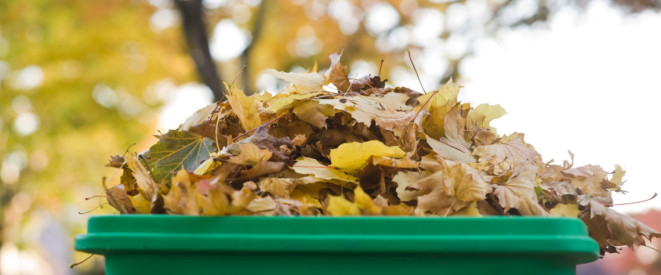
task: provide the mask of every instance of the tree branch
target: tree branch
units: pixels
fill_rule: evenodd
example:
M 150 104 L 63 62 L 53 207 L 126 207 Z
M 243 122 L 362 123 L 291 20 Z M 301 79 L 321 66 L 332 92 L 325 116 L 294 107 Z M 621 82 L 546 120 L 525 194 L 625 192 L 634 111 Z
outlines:
M 202 80 L 212 91 L 216 101 L 221 100 L 226 92 L 221 80 L 220 75 L 210 54 L 209 46 L 204 19 L 201 0 L 174 0 L 179 10 L 182 20 L 184 33 L 189 52 L 195 63 L 197 71 Z
M 251 55 L 253 47 L 257 42 L 260 38 L 263 27 L 264 20 L 267 7 L 270 1 L 263 0 L 259 5 L 256 13 L 254 17 L 253 26 L 251 35 L 252 39 L 249 45 L 245 48 L 240 57 L 243 68 L 242 74 L 243 90 L 249 93 L 255 92 L 253 85 L 252 86 L 251 72 L 250 67 L 251 69 Z

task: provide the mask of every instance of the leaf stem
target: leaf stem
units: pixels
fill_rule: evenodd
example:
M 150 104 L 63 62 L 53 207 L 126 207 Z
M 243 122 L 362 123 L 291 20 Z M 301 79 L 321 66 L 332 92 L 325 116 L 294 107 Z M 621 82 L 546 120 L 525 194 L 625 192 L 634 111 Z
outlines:
M 649 201 L 655 198 L 659 194 L 655 193 L 653 193 L 655 194 L 651 197 L 647 199 L 639 201 L 626 203 L 613 204 L 607 205 L 611 207 L 613 206 L 617 206 L 628 205 L 641 203 Z

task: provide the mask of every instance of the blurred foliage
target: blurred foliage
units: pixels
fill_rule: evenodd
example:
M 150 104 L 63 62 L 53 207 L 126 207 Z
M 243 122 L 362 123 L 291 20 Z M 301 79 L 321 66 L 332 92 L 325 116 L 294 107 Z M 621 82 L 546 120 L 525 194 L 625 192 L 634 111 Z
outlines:
M 95 204 L 80 205 L 83 199 L 100 191 L 101 176 L 108 171 L 97 168 L 112 154 L 120 152 L 134 142 L 143 140 L 156 126 L 156 107 L 162 104 L 157 90 L 160 84 L 190 81 L 194 75 L 194 70 L 190 63 L 178 29 L 174 28 L 156 33 L 149 28 L 149 20 L 155 8 L 145 3 L 126 1 L 0 1 L 0 118 L 2 130 L 0 137 L 0 154 L 2 161 L 0 184 L 1 203 L 0 208 L 2 234 L 0 240 L 20 243 L 28 239 L 20 227 L 28 221 L 30 210 L 45 209 L 57 219 L 69 225 L 79 224 L 81 219 L 76 213 Z
M 27 222 L 31 211 L 45 209 L 58 220 L 69 225 L 80 225 L 82 218 L 75 212 L 94 207 L 94 202 L 82 203 L 84 197 L 101 193 L 100 178 L 113 170 L 99 169 L 111 154 L 120 153 L 137 140 L 136 150 L 143 150 L 156 139 L 149 135 L 156 131 L 159 107 L 166 102 L 177 85 L 196 80 L 197 76 L 181 32 L 180 17 L 173 2 L 166 0 L 106 0 L 98 1 L 76 0 L 37 0 L 33 1 L 3 0 L 0 5 L 0 242 L 20 243 L 25 237 L 20 225 Z M 274 1 L 244 0 L 203 0 L 208 32 L 215 43 L 231 45 L 239 43 L 231 37 L 212 37 L 220 22 L 231 22 L 241 29 L 248 41 L 237 54 L 216 63 L 225 81 L 232 81 L 245 65 L 242 84 L 249 92 L 267 87 L 259 77 L 265 68 L 275 68 L 283 71 L 311 69 L 317 62 L 320 68 L 329 66 L 328 55 L 344 50 L 343 59 L 352 69 L 362 64 L 388 78 L 411 67 L 406 51 L 411 48 L 420 71 L 437 84 L 451 77 L 460 78 L 458 70 L 464 57 L 470 55 L 475 41 L 495 34 L 499 29 L 535 24 L 548 20 L 553 11 L 565 5 L 581 5 L 590 1 L 534 0 L 527 1 L 499 0 L 418 1 L 408 0 L 373 1 L 344 1 L 296 0 Z M 632 12 L 660 8 L 659 0 L 624 1 L 611 0 Z M 432 56 L 430 60 L 416 60 L 416 56 Z M 440 22 L 440 28 L 429 26 L 429 22 Z

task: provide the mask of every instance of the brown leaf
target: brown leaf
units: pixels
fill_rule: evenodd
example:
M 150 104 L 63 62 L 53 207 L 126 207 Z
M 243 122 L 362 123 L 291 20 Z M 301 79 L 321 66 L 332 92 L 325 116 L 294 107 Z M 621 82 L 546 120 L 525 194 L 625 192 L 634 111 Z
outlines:
M 646 243 L 643 237 L 648 239 L 661 237 L 660 233 L 630 217 L 619 213 L 614 210 L 594 201 L 589 202 L 589 210 L 581 214 L 581 219 L 585 222 L 588 227 L 590 236 L 596 240 L 602 248 L 606 245 L 618 246 L 625 245 L 631 247 L 634 245 L 642 245 Z
M 269 150 L 260 148 L 256 145 L 252 143 L 245 143 L 239 145 L 240 154 L 229 158 L 228 162 L 241 165 L 254 165 L 260 162 L 269 160 L 272 156 L 272 152 Z
M 528 214 L 544 212 L 533 206 L 532 203 L 537 204 L 537 196 L 534 189 L 537 176 L 537 168 L 536 166 L 526 162 L 522 162 L 514 169 L 512 175 L 505 183 L 493 185 L 494 189 L 494 193 L 498 199 L 499 204 L 507 211 L 512 208 L 516 208 L 525 215 Z
M 247 179 L 251 179 L 259 177 L 265 175 L 276 173 L 284 169 L 285 167 L 285 162 L 262 161 L 259 162 L 249 169 L 241 172 L 243 178 Z
M 137 211 L 131 202 L 123 184 L 119 184 L 105 190 L 107 200 L 110 205 L 117 210 L 122 214 L 132 214 Z M 105 182 L 104 187 L 105 189 Z
M 149 201 L 153 200 L 157 190 L 158 190 L 158 186 L 147 169 L 144 167 L 138 158 L 137 154 L 133 153 L 130 153 L 126 160 L 128 168 L 132 170 L 138 189 L 145 199 Z
M 118 154 L 117 155 L 111 156 L 109 163 L 104 166 L 106 167 L 120 168 L 124 165 L 125 161 L 124 157 Z
M 533 163 L 541 160 L 541 157 L 534 148 L 523 141 L 523 134 L 515 134 L 502 139 L 500 143 L 489 145 L 478 146 L 473 152 L 473 155 L 478 156 L 480 162 L 495 163 L 502 162 L 506 160 L 524 161 Z
M 439 215 L 447 216 L 465 207 L 473 201 L 484 199 L 487 192 L 488 184 L 478 177 L 478 171 L 462 163 L 452 161 L 442 160 L 438 162 L 443 166 L 441 170 L 417 181 L 409 187 L 425 191 L 430 193 L 418 197 L 418 205 L 416 209 L 416 213 L 421 214 L 429 213 Z
M 571 183 L 575 188 L 579 188 L 582 193 L 589 194 L 593 196 L 610 196 L 610 192 L 608 189 L 602 188 L 602 182 L 607 181 L 608 172 L 604 171 L 600 166 L 596 165 L 585 165 L 585 166 L 564 170 L 562 173 L 571 177 Z
M 342 53 L 333 53 L 330 57 L 331 63 L 330 67 L 326 73 L 324 74 L 324 78 L 332 83 L 337 88 L 339 92 L 348 92 L 350 89 L 351 83 L 348 78 L 348 74 L 347 67 L 341 64 L 340 60 Z

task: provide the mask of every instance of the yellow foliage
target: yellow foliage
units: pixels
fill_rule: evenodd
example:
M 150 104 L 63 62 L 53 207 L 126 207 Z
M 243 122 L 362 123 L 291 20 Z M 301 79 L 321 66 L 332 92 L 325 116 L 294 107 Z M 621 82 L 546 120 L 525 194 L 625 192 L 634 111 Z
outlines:
M 353 173 L 359 170 L 368 164 L 368 160 L 373 156 L 378 156 L 398 158 L 403 158 L 406 154 L 403 150 L 396 146 L 388 146 L 377 140 L 373 140 L 361 143 L 355 142 L 342 144 L 337 148 L 331 150 L 330 155 L 331 165 L 349 173 Z

